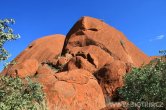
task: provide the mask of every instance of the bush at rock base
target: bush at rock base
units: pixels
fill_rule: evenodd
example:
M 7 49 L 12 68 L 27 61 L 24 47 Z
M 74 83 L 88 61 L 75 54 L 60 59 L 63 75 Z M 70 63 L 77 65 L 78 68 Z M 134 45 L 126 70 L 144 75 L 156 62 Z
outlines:
M 141 105 L 140 108 L 142 110 L 165 110 L 166 108 L 166 62 L 164 62 L 160 59 L 156 59 L 149 64 L 141 68 L 133 68 L 133 70 L 129 73 L 125 75 L 124 80 L 125 85 L 120 89 L 119 88 L 119 93 L 124 99 L 124 100 L 128 101 L 129 105 L 129 109 L 133 109 L 135 110 L 140 107 L 130 107 L 134 105 L 131 104 L 135 104 L 134 106 L 138 106 L 140 105 L 135 105 L 139 103 L 144 105 Z M 151 106 L 145 105 L 145 102 L 147 104 L 151 104 Z M 153 106 L 155 107 L 150 107 Z M 158 105 L 155 105 L 156 104 Z
M 27 78 L 24 80 L 23 80 L 19 78 L 18 77 L 14 78 L 7 76 L 1 76 L 0 79 L 0 110 L 46 110 L 46 104 L 44 98 L 44 94 L 42 90 L 42 86 L 39 84 L 35 82 L 33 82 L 28 78 Z

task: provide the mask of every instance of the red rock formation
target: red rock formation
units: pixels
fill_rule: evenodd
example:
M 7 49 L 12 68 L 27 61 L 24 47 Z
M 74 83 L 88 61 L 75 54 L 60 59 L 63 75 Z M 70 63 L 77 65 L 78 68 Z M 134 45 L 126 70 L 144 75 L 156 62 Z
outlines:
M 109 97 L 109 101 L 114 101 L 113 97 L 116 93 L 117 88 L 123 86 L 123 82 L 122 78 L 131 68 L 133 66 L 139 67 L 143 64 L 147 64 L 151 59 L 141 51 L 132 43 L 120 32 L 114 28 L 108 25 L 102 21 L 94 18 L 88 17 L 83 17 L 78 21 L 68 33 L 66 38 L 62 35 L 56 35 L 44 37 L 37 40 L 33 42 L 17 57 L 13 60 L 17 63 L 16 64 L 12 64 L 7 67 L 2 73 L 7 75 L 14 76 L 18 76 L 22 78 L 29 76 L 35 81 L 39 82 L 43 85 L 43 89 L 46 94 L 47 101 L 49 109 L 52 110 L 60 109 L 61 110 L 76 110 L 80 109 L 89 110 L 99 110 L 105 107 L 105 101 Z
M 123 77 L 126 72 L 127 69 L 125 63 L 122 62 L 117 60 L 118 61 L 115 61 L 111 63 L 106 65 L 100 69 L 95 73 L 95 75 L 98 80 L 99 84 L 101 85 L 103 92 L 105 95 L 105 97 L 108 97 L 113 98 L 110 96 L 113 96 L 114 92 L 115 94 L 116 89 L 123 86 Z M 111 98 L 110 100 L 112 100 Z
M 38 60 L 39 63 L 44 62 L 44 61 L 54 59 L 60 55 L 62 50 L 63 44 L 65 37 L 64 35 L 57 34 L 55 35 L 45 36 L 45 37 L 38 39 L 34 41 L 17 57 L 16 58 L 15 60 L 18 62 L 21 62 L 27 59 L 33 58 Z
M 70 60 L 65 66 L 62 71 L 66 71 L 76 69 L 83 69 L 88 71 L 92 73 L 94 73 L 96 70 L 95 66 L 88 61 L 89 60 L 82 58 L 84 57 L 79 56 L 75 56 L 77 57 L 74 57 L 71 59 Z
M 37 70 L 38 70 L 39 64 L 37 60 L 35 59 L 28 59 L 24 61 L 16 64 L 14 65 L 9 69 L 8 70 L 7 74 L 12 76 L 16 76 L 16 75 L 20 77 L 20 78 L 31 77 L 29 76 L 34 76 Z
M 138 67 L 144 64 L 145 64 L 149 63 L 150 59 L 147 55 L 146 55 L 132 43 L 119 31 L 100 20 L 94 18 L 88 17 L 82 17 L 73 27 L 69 32 L 66 37 L 62 53 L 62 55 L 69 54 L 70 54 L 75 57 L 76 57 L 73 61 L 73 59 L 67 63 L 67 68 L 68 70 L 78 68 L 83 68 L 89 71 L 96 76 L 97 79 L 102 88 L 105 97 L 110 97 L 112 100 L 112 96 L 117 89 L 118 88 L 122 86 L 123 84 L 122 78 L 126 72 L 128 72 L 131 68 L 131 66 L 135 66 Z M 90 63 L 86 63 L 86 67 L 85 65 L 85 61 L 87 61 Z M 94 67 L 88 65 L 92 64 Z M 81 63 L 79 64 L 79 66 L 77 62 Z M 79 60 L 77 57 L 79 56 Z
M 102 50 L 104 51 L 111 56 L 112 56 L 115 58 L 128 63 L 132 63 L 135 66 L 140 66 L 144 63 L 148 63 L 149 61 L 149 59 L 147 55 L 146 55 L 141 51 L 132 43 L 119 31 L 103 22 L 103 21 L 94 18 L 88 17 L 82 17 L 73 27 L 69 32 L 66 37 L 63 49 L 63 55 L 68 52 L 72 54 L 73 49 L 76 49 L 76 47 L 83 47 L 93 45 L 98 47 Z M 80 51 L 80 49 L 77 49 L 77 51 Z
M 106 64 L 111 62 L 115 60 L 114 59 L 111 55 L 110 57 L 110 54 L 101 49 L 100 47 L 92 45 L 90 45 L 88 46 L 80 47 L 76 47 L 72 49 L 71 49 L 69 53 L 72 54 L 74 55 L 72 56 L 81 56 L 85 59 L 86 59 L 93 65 L 97 68 L 100 68 Z
M 29 68 L 29 70 L 32 69 L 32 70 L 35 69 L 37 70 L 36 63 L 38 63 L 39 64 L 48 60 L 53 60 L 60 55 L 62 50 L 63 44 L 65 37 L 65 36 L 56 34 L 58 35 L 56 35 L 46 36 L 42 38 L 38 39 L 34 41 L 19 55 L 14 59 L 14 62 L 17 64 L 12 65 L 14 64 L 9 65 L 8 68 L 5 69 L 1 72 L 4 74 L 23 74 L 21 75 L 26 76 L 27 76 L 31 74 L 31 71 L 30 73 L 26 72 L 25 68 L 19 66 L 25 65 L 25 66 L 26 68 L 27 69 Z M 33 59 L 30 61 L 26 59 L 28 59 Z M 27 74 L 27 75 L 22 75 L 24 74 L 24 73 Z M 28 67 L 26 67 L 26 66 L 30 66 Z M 34 71 L 33 74 L 35 74 Z M 26 64 L 23 63 L 25 62 Z M 17 73 L 18 71 L 19 73 Z M 20 73 L 21 71 L 22 73 Z
M 70 54 L 66 54 L 66 56 L 60 56 L 62 49 L 64 41 L 64 36 L 60 35 L 52 35 L 54 36 L 49 36 L 41 38 L 33 42 L 17 57 L 13 60 L 17 63 L 16 64 L 12 64 L 7 67 L 2 73 L 7 75 L 14 76 L 18 76 L 22 78 L 29 77 L 35 81 L 39 82 L 43 85 L 43 89 L 46 94 L 46 97 L 49 110 L 57 110 L 55 109 L 62 110 L 60 109 L 67 110 L 77 110 L 78 108 L 82 109 L 93 110 L 98 110 L 104 107 L 105 107 L 104 94 L 103 96 L 102 90 L 98 84 L 98 83 L 94 76 L 89 72 L 85 70 L 81 69 L 77 69 L 64 72 L 61 72 L 57 73 L 59 69 L 63 69 L 63 66 L 71 60 L 69 59 L 73 59 L 71 55 Z M 88 61 L 83 64 L 86 66 L 86 63 L 90 63 Z M 54 67 L 56 66 L 57 68 Z
M 91 73 L 85 70 L 80 69 L 77 69 L 66 72 L 63 72 L 55 74 L 54 73 L 54 78 L 51 73 L 42 74 L 38 74 L 40 75 L 36 76 L 38 81 L 42 84 L 44 85 L 44 91 L 46 94 L 47 100 L 49 107 L 50 110 L 76 110 L 80 109 L 87 110 L 99 110 L 104 107 L 105 107 L 105 103 L 103 94 L 101 89 L 97 82 L 97 81 Z M 46 75 L 46 74 L 50 74 L 51 75 Z

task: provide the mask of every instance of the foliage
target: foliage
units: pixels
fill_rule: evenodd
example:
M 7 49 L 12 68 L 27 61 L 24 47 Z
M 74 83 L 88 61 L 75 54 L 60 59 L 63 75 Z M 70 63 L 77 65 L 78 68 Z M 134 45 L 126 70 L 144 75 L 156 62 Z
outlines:
M 161 59 L 165 61 L 166 61 L 166 50 L 160 50 L 159 52 L 161 55 Z
M 0 61 L 2 61 L 8 59 L 9 55 L 10 56 L 8 52 L 4 47 L 5 42 L 8 41 L 15 40 L 20 37 L 19 35 L 15 35 L 13 32 L 13 30 L 10 26 L 16 22 L 12 19 L 7 19 L 1 20 L 0 18 Z
M 160 50 L 159 53 L 163 56 L 165 56 L 166 54 L 166 50 Z
M 7 76 L 1 76 L 0 81 L 0 110 L 46 110 L 45 102 L 44 98 L 44 94 L 42 90 L 42 86 L 39 84 L 35 82 L 33 82 L 28 78 L 27 78 L 23 80 L 19 78 L 18 77 L 14 78 Z
M 166 62 L 164 62 L 160 59 L 156 59 L 148 65 L 145 66 L 141 68 L 133 68 L 133 70 L 129 73 L 125 75 L 124 80 L 124 85 L 120 90 L 119 88 L 119 93 L 124 99 L 125 100 L 129 102 L 129 104 L 131 104 L 131 102 L 149 102 L 149 104 L 160 102 L 157 104 L 161 104 L 163 106 L 162 108 L 158 107 L 154 107 L 148 108 L 150 107 L 140 106 L 140 109 L 143 110 L 165 110 L 166 108 Z M 136 110 L 136 108 L 132 107 L 129 108 L 132 109 Z M 132 105 L 128 105 L 130 106 Z

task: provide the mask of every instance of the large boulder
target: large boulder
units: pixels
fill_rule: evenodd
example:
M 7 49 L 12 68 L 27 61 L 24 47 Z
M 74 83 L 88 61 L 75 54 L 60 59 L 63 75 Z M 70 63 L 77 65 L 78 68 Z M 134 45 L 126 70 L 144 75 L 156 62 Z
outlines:
M 44 62 L 49 61 L 53 61 L 59 56 L 60 56 L 63 46 L 64 40 L 65 40 L 65 36 L 57 34 L 56 35 L 46 36 L 38 39 L 34 41 L 20 54 L 12 61 L 16 63 L 13 63 L 9 64 L 7 68 L 5 68 L 2 72 L 2 74 L 6 74 L 15 75 L 17 74 L 18 76 L 23 77 L 32 76 L 32 74 L 35 74 L 37 70 L 39 65 Z M 28 60 L 29 59 L 31 60 Z M 32 71 L 34 72 L 31 72 Z
M 25 60 L 26 59 L 28 59 L 33 58 L 38 60 L 39 62 L 40 63 L 45 61 L 48 60 L 57 58 L 61 53 L 63 46 L 63 42 L 64 44 L 65 37 L 64 35 L 56 34 L 54 35 L 46 36 L 38 39 L 32 42 L 21 54 L 17 56 L 15 60 L 18 62 L 21 62 Z
M 70 31 L 68 33 L 65 40 L 64 45 L 62 52 L 63 57 L 67 54 L 71 54 L 73 57 L 66 65 L 64 69 L 67 71 L 68 70 L 73 70 L 79 68 L 85 69 L 86 70 L 92 73 L 97 79 L 101 87 L 107 102 L 107 98 L 112 101 L 114 100 L 113 97 L 116 93 L 117 89 L 123 86 L 123 81 L 122 79 L 125 74 L 126 73 L 130 71 L 132 66 L 136 67 L 140 67 L 141 65 L 149 63 L 150 59 L 150 58 L 125 37 L 122 32 L 119 31 L 100 20 L 95 18 L 89 17 L 83 17 L 78 21 L 77 21 Z
M 127 63 L 132 63 L 134 67 L 135 66 L 140 66 L 145 63 L 145 64 L 149 62 L 149 57 L 146 55 L 132 43 L 119 31 L 100 20 L 90 17 L 82 17 L 73 27 L 69 32 L 66 37 L 62 53 L 63 55 L 66 53 L 71 53 L 72 55 L 72 50 L 76 48 L 77 47 L 83 47 L 93 45 L 98 47 L 102 50 L 109 54 L 111 56 L 115 58 L 123 61 Z M 97 53 L 100 54 L 102 53 Z
M 113 101 L 116 99 L 113 99 L 113 95 L 115 94 L 117 89 L 123 86 L 123 77 L 127 71 L 128 70 L 127 66 L 128 67 L 124 62 L 116 60 L 116 61 L 113 62 L 104 66 L 100 69 L 97 72 L 96 70 L 95 76 L 97 79 L 103 91 L 103 93 L 107 102 Z
M 30 77 L 35 75 L 37 70 L 38 70 L 39 64 L 37 60 L 35 59 L 28 59 L 20 63 L 18 63 L 12 66 L 12 68 L 8 69 L 8 72 L 6 73 L 5 74 L 9 76 L 14 76 L 12 77 L 16 76 L 19 76 L 21 78 Z
M 46 94 L 49 110 L 99 110 L 104 107 L 105 107 L 105 103 L 103 94 L 101 89 L 95 77 L 89 72 L 85 70 L 81 69 L 77 69 L 66 72 L 62 72 L 54 74 L 54 79 L 51 74 L 51 78 L 45 77 L 47 81 L 47 83 L 43 82 L 41 75 L 37 76 L 36 77 L 40 83 L 44 85 L 44 90 Z M 51 81 L 51 83 L 48 82 Z

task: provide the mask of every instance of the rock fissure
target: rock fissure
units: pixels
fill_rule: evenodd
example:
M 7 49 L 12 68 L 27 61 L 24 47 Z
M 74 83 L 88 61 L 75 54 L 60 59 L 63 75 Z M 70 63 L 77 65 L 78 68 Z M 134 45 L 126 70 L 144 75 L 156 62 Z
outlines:
M 90 45 L 94 45 L 100 48 L 110 55 L 111 57 L 112 55 L 115 59 L 119 60 L 121 58 L 119 58 L 114 54 L 110 51 L 108 50 L 110 49 L 108 49 L 102 44 L 91 39 L 87 39 L 86 41 L 86 45 L 89 46 Z

